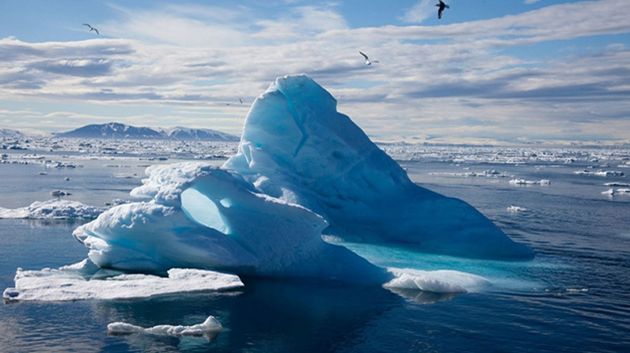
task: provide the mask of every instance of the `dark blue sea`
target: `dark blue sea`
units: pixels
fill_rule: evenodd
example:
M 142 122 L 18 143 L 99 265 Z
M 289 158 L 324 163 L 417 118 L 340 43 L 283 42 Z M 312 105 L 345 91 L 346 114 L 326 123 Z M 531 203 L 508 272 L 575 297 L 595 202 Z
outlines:
M 379 265 L 423 269 L 453 269 L 478 274 L 488 279 L 492 284 L 482 292 L 451 295 L 416 292 L 394 293 L 378 287 L 368 289 L 338 284 L 247 279 L 242 290 L 226 293 L 198 293 L 181 296 L 165 296 L 142 300 L 55 302 L 25 302 L 0 305 L 0 352 L 404 352 L 630 352 L 630 196 L 607 197 L 605 182 L 629 182 L 629 177 L 603 177 L 573 174 L 583 166 L 556 164 L 533 165 L 525 164 L 458 163 L 421 160 L 401 163 L 415 181 L 432 190 L 467 201 L 484 213 L 515 240 L 530 245 L 537 253 L 535 260 L 527 262 L 504 262 L 473 260 L 416 253 L 412 251 L 381 246 L 344 244 Z M 47 169 L 47 175 L 39 175 L 41 165 L 0 165 L 0 207 L 14 208 L 49 199 L 51 190 L 62 189 L 72 192 L 70 199 L 98 206 L 117 198 L 126 199 L 131 189 L 139 184 L 146 161 L 129 159 L 112 166 L 101 160 L 84 160 L 80 169 Z M 87 250 L 70 235 L 81 222 L 0 219 L 0 288 L 11 287 L 16 268 L 37 269 L 67 265 L 85 259 Z M 192 324 L 201 322 L 209 315 L 216 316 L 225 328 L 215 339 L 160 337 L 147 335 L 107 336 L 106 325 L 114 321 L 124 321 L 143 326 L 162 324 Z M 527 180 L 549 179 L 550 185 L 515 186 L 509 184 L 510 177 L 463 177 L 457 173 L 494 169 Z M 512 213 L 506 209 L 517 205 L 528 211 Z

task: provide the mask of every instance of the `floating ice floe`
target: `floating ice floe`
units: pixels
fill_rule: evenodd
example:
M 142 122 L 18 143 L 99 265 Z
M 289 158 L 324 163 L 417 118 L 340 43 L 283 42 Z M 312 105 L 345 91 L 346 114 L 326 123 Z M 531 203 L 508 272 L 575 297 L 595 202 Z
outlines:
M 575 171 L 574 174 L 581 175 L 591 176 L 606 177 L 622 177 L 624 176 L 624 172 L 619 171 L 601 170 L 597 171 L 587 170 L 582 170 L 580 171 Z
M 486 170 L 479 172 L 473 171 L 460 173 L 456 172 L 434 172 L 428 173 L 431 175 L 437 175 L 461 177 L 476 177 L 495 178 L 499 178 L 512 177 L 505 172 L 501 172 L 493 169 L 494 170 Z
M 60 301 L 98 299 L 107 300 L 118 299 L 144 298 L 158 295 L 202 291 L 211 291 L 232 289 L 242 287 L 242 283 L 238 276 L 211 271 L 195 269 L 182 269 L 175 268 L 168 270 L 168 277 L 144 274 L 124 274 L 118 271 L 106 270 L 101 270 L 88 260 L 84 260 L 76 264 L 55 269 L 46 268 L 41 270 L 31 271 L 18 268 L 15 277 L 15 287 L 4 289 L 3 298 L 7 301 Z
M 630 188 L 617 188 L 616 190 L 613 188 L 611 188 L 606 191 L 602 192 L 603 195 L 611 196 L 620 196 L 618 195 L 625 196 L 630 196 Z
M 33 202 L 30 206 L 13 209 L 0 208 L 0 219 L 6 218 L 21 219 L 92 219 L 96 217 L 106 209 L 87 205 L 80 202 L 60 199 L 53 199 L 46 201 L 39 201 Z
M 406 269 L 388 268 L 395 278 L 383 285 L 385 288 L 400 289 L 411 289 L 437 293 L 455 293 L 476 292 L 486 287 L 491 283 L 486 279 L 478 275 L 452 270 L 443 270 L 429 271 L 410 269 Z
M 211 336 L 215 335 L 222 330 L 222 326 L 218 320 L 213 316 L 209 316 L 203 323 L 188 326 L 180 325 L 159 325 L 147 328 L 123 322 L 114 322 L 107 325 L 108 334 L 115 335 L 144 334 L 167 336 L 173 336 L 177 337 L 182 336 L 202 336 L 204 335 Z
M 550 180 L 545 179 L 535 180 L 517 179 L 513 179 L 509 181 L 509 184 L 514 185 L 549 185 L 551 184 Z
M 507 206 L 507 211 L 511 213 L 516 213 L 523 212 L 527 211 L 527 209 L 522 207 L 512 205 L 508 207 Z

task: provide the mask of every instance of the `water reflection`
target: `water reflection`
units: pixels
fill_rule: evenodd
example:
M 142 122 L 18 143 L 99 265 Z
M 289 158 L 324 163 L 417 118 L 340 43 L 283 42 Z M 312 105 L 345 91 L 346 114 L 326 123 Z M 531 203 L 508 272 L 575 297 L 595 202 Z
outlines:
M 359 287 L 333 283 L 291 282 L 262 279 L 247 279 L 245 288 L 238 293 L 224 294 L 199 293 L 176 297 L 170 296 L 140 301 L 104 301 L 94 302 L 95 316 L 107 317 L 109 321 L 123 321 L 142 326 L 151 326 L 159 324 L 193 324 L 204 320 L 209 315 L 215 315 L 225 328 L 211 343 L 203 338 L 186 337 L 182 338 L 154 337 L 143 335 L 108 337 L 105 349 L 117 346 L 124 342 L 132 350 L 169 351 L 173 350 L 203 351 L 212 347 L 212 351 L 289 352 L 318 352 L 334 350 L 336 346 L 345 345 L 359 337 L 365 326 L 375 321 L 385 312 L 405 302 L 401 296 L 379 287 Z M 445 300 L 451 297 L 403 290 L 404 297 L 420 303 L 429 303 L 439 300 Z

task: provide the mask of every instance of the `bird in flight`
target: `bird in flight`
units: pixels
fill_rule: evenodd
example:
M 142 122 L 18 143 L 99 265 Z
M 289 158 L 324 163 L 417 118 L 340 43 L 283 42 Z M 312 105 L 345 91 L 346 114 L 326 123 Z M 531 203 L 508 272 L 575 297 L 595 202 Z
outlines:
M 93 31 L 98 35 L 100 35 L 100 34 L 97 28 L 94 27 L 89 24 L 85 23 L 83 25 L 88 27 L 90 32 Z
M 360 51 L 359 50 L 360 55 L 362 55 L 363 56 L 365 60 L 365 64 L 367 65 L 371 65 L 373 63 L 378 63 L 380 62 L 376 60 L 370 61 L 368 56 L 364 53 Z
M 449 5 L 448 5 L 441 0 L 439 0 L 439 3 L 435 5 L 435 6 L 439 7 L 438 12 L 438 19 L 441 19 L 442 17 L 443 11 L 447 8 L 451 9 L 450 8 Z

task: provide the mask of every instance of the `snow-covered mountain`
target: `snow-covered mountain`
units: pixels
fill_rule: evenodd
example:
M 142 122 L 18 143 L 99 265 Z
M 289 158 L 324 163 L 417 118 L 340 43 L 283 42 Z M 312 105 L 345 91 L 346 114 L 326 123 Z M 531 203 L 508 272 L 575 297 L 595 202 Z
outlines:
M 69 131 L 55 134 L 56 137 L 73 138 L 89 138 L 122 139 L 166 139 L 189 140 L 228 141 L 237 141 L 240 139 L 236 136 L 209 129 L 196 129 L 179 127 L 168 129 L 163 129 L 159 128 L 155 129 L 147 127 L 138 127 L 114 122 L 103 124 L 91 124 Z
M 0 138 L 7 139 L 17 138 L 21 138 L 24 137 L 24 134 L 16 130 L 7 129 L 3 128 L 0 128 Z
M 201 140 L 224 141 L 239 141 L 239 138 L 236 136 L 218 131 L 209 129 L 197 129 L 181 127 L 177 127 L 169 129 L 165 129 L 161 131 L 166 137 L 179 140 Z

